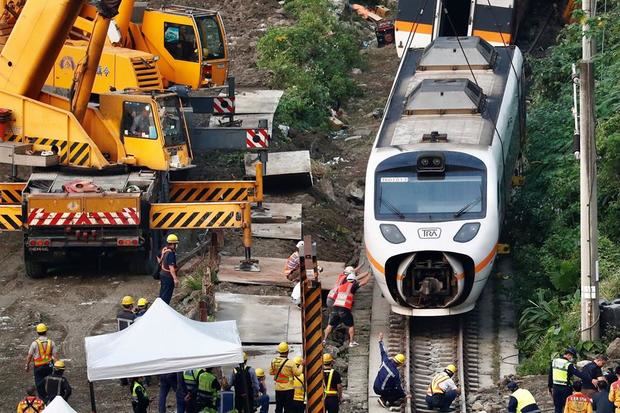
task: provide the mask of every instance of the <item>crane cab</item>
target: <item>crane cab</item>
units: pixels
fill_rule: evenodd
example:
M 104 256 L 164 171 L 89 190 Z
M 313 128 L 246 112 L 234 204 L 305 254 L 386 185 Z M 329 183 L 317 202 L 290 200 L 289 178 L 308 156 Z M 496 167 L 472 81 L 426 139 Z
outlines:
M 186 169 L 192 167 L 191 163 L 192 159 L 187 128 L 180 101 L 177 95 L 172 93 L 117 93 L 101 95 L 99 109 L 102 115 L 111 123 L 112 129 L 118 131 L 120 141 L 128 157 L 135 159 L 135 165 L 161 171 Z
M 229 65 L 228 50 L 223 22 L 219 13 L 207 10 L 181 6 L 170 6 L 160 9 L 145 9 L 141 25 L 130 25 L 130 31 L 141 30 L 141 35 L 132 37 L 144 39 L 145 50 L 160 57 L 159 67 L 162 74 L 169 84 L 178 84 L 187 85 L 193 88 L 201 88 L 225 84 Z

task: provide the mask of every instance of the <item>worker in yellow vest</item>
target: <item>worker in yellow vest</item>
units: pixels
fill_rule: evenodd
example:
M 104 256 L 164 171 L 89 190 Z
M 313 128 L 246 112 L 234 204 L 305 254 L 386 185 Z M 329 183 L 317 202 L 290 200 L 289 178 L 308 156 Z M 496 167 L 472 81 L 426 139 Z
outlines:
M 573 347 L 567 347 L 562 356 L 552 360 L 551 366 L 548 377 L 548 387 L 553 399 L 555 413 L 563 413 L 566 400 L 573 392 L 572 385 L 572 377 L 575 376 L 583 380 L 590 380 L 588 376 L 579 371 L 575 366 L 573 362 L 577 356 L 577 350 Z
M 294 377 L 304 372 L 292 361 L 288 359 L 289 349 L 289 345 L 285 342 L 281 342 L 277 348 L 279 356 L 273 359 L 270 366 L 270 375 L 274 376 L 275 385 L 276 403 L 275 413 L 287 413 L 292 412 L 292 402 L 294 398 Z
M 615 413 L 620 413 L 620 366 L 615 367 L 615 372 L 617 380 L 612 383 L 610 388 L 609 397 L 609 401 L 613 403 L 615 407 Z
M 294 395 L 292 405 L 292 411 L 295 413 L 305 413 L 306 409 L 306 396 L 304 379 L 303 368 L 303 360 L 301 356 L 296 356 L 293 361 L 300 371 L 294 378 Z
M 343 388 L 341 375 L 333 368 L 334 360 L 331 354 L 327 353 L 323 355 L 323 369 L 325 388 L 325 400 L 324 398 L 325 410 L 328 413 L 339 413 L 339 405 L 342 400 L 343 392 Z
M 31 361 L 34 365 L 34 379 L 37 392 L 40 398 L 45 398 L 44 378 L 52 373 L 54 360 L 58 357 L 55 343 L 47 337 L 48 327 L 43 323 L 39 323 L 36 327 L 38 338 L 32 342 L 29 348 L 28 354 L 25 366 L 25 370 L 29 372 Z
M 513 381 L 509 381 L 506 386 L 512 393 L 509 398 L 508 406 L 507 407 L 508 413 L 540 413 L 540 409 L 537 404 L 532 394 L 526 389 L 519 388 L 518 384 Z
M 431 409 L 439 409 L 440 412 L 449 412 L 452 403 L 460 393 L 460 389 L 454 382 L 453 377 L 457 370 L 456 366 L 454 364 L 450 364 L 441 372 L 434 376 L 428 388 L 425 400 L 430 410 Z

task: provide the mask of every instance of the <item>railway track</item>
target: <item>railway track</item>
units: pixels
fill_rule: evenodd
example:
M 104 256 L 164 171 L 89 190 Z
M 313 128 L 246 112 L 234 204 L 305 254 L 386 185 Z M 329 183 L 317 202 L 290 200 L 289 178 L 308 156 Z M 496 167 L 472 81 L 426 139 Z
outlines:
M 479 348 L 477 314 L 476 310 L 469 315 L 452 317 L 434 317 L 410 318 L 394 314 L 390 315 L 390 334 L 388 338 L 388 346 L 391 352 L 406 350 L 407 364 L 402 374 L 405 382 L 404 387 L 408 388 L 411 395 L 410 402 L 390 410 L 405 413 L 425 413 L 434 411 L 428 409 L 425 400 L 426 391 L 433 376 L 444 369 L 449 364 L 455 364 L 458 368 L 456 381 L 463 392 L 452 405 L 454 411 L 465 413 L 469 410 L 467 404 L 467 394 L 478 391 L 480 387 L 479 372 Z

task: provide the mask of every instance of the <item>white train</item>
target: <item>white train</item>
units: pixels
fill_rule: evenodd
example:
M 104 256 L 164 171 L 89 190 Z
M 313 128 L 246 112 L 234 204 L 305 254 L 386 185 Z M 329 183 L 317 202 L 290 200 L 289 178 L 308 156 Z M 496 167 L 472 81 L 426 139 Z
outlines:
M 364 239 L 368 259 L 376 279 L 394 312 L 414 316 L 439 316 L 463 313 L 472 310 L 491 272 L 515 165 L 525 127 L 523 56 L 517 47 L 494 47 L 478 37 L 448 37 L 435 39 L 426 49 L 409 49 L 401 62 L 368 163 L 365 194 Z

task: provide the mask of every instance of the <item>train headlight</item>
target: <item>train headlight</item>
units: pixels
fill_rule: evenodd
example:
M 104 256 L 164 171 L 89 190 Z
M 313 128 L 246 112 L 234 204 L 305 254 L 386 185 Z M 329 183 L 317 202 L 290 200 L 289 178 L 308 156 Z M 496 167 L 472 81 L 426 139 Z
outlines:
M 459 230 L 453 239 L 454 241 L 462 243 L 468 242 L 472 240 L 477 234 L 480 228 L 480 223 L 465 223 Z
M 396 225 L 390 224 L 381 224 L 380 227 L 381 232 L 385 239 L 391 243 L 395 244 L 399 244 L 405 242 L 405 238 Z

